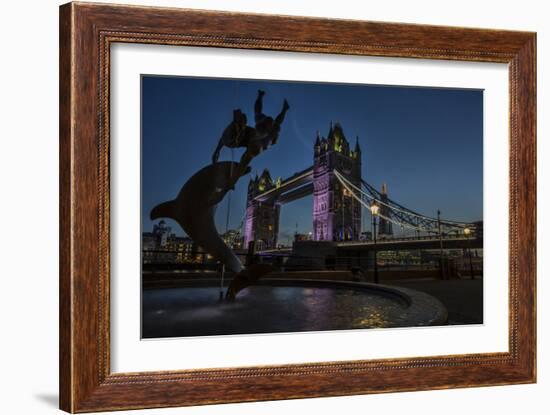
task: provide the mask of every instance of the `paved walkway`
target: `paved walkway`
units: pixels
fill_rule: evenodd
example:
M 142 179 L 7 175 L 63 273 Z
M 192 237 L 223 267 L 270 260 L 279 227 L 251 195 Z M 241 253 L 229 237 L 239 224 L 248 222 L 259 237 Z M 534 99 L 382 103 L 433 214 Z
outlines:
M 381 281 L 382 284 L 399 286 L 422 291 L 431 295 L 440 300 L 447 308 L 449 315 L 449 324 L 478 324 L 483 323 L 483 282 L 481 279 L 471 280 L 422 280 Z

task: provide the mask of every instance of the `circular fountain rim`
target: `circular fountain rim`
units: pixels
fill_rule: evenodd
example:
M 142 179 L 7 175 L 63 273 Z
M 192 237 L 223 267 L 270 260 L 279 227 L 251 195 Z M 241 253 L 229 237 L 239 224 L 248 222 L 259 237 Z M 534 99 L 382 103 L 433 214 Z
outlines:
M 414 324 L 393 327 L 415 327 L 445 325 L 449 316 L 446 307 L 436 298 L 426 293 L 412 289 L 395 286 L 365 282 L 333 280 L 272 278 L 267 277 L 260 280 L 251 286 L 275 286 L 282 287 L 286 286 L 323 288 L 363 290 L 390 298 L 397 298 L 403 301 L 407 304 L 405 311 L 407 320 Z M 209 278 L 201 278 L 199 279 L 192 279 L 180 280 L 172 286 L 184 286 L 191 285 L 196 286 L 197 282 L 202 286 L 214 286 L 219 285 L 219 279 Z M 162 288 L 158 286 L 155 288 Z
M 448 318 L 448 312 L 445 306 L 436 298 L 426 293 L 412 289 L 388 285 L 354 281 L 325 280 L 305 279 L 294 279 L 290 280 L 282 278 L 266 278 L 259 281 L 257 285 L 290 286 L 313 286 L 321 289 L 323 285 L 329 288 L 343 288 L 363 290 L 378 293 L 388 297 L 397 297 L 405 301 L 408 305 L 406 312 L 409 317 L 416 316 L 415 322 L 422 317 L 423 324 L 418 324 L 412 327 L 425 326 L 446 325 Z

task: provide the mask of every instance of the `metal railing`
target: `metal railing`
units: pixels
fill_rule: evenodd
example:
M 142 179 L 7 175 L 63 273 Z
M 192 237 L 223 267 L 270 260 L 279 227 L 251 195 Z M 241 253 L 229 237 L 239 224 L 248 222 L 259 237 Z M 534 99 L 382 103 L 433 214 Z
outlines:
M 272 252 L 262 252 L 251 255 L 243 254 L 238 255 L 243 263 L 248 265 L 261 263 L 273 265 L 277 272 L 320 271 L 354 271 L 371 272 L 374 264 L 373 256 L 367 254 L 350 256 L 338 255 L 303 256 L 285 252 Z M 187 251 L 157 250 L 143 250 L 143 270 L 155 272 L 184 271 L 214 271 L 218 269 L 219 263 L 206 253 L 198 251 Z M 385 258 L 379 254 L 377 262 L 378 272 L 383 273 L 397 273 L 401 272 L 414 273 L 431 272 L 441 270 L 442 262 L 438 255 L 418 256 L 398 259 L 392 258 Z M 477 275 L 481 275 L 483 271 L 483 257 L 473 257 L 471 268 L 468 253 L 462 254 L 464 255 L 445 258 L 445 267 L 452 276 L 467 275 L 473 272 Z

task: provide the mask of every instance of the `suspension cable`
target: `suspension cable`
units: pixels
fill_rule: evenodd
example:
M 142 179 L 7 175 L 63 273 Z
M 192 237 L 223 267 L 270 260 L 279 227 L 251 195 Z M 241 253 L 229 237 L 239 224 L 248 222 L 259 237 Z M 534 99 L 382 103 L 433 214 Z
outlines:
M 403 226 L 413 229 L 417 230 L 421 230 L 425 232 L 431 233 L 434 232 L 428 229 L 418 226 L 414 226 L 407 223 L 401 223 L 397 222 L 386 216 L 379 213 L 378 212 L 378 216 L 396 225 Z M 371 208 L 370 207 L 367 202 L 366 202 L 356 195 L 344 181 L 337 175 L 337 177 L 341 183 L 348 191 L 359 203 L 367 208 Z
M 397 211 L 409 216 L 413 216 L 421 220 L 430 222 L 434 223 L 438 221 L 437 220 L 424 215 L 421 215 L 409 210 L 404 210 L 406 209 L 386 203 L 378 198 L 364 191 L 351 182 L 338 171 L 334 170 L 336 176 L 344 185 L 343 181 L 349 186 L 350 186 L 360 193 L 363 196 L 384 206 L 388 208 L 392 211 Z M 475 224 L 468 223 L 449 221 L 440 221 L 441 224 L 447 227 L 452 228 L 459 228 L 470 227 L 475 228 Z M 408 226 L 414 228 L 414 226 Z M 397 223 L 400 225 L 402 223 Z

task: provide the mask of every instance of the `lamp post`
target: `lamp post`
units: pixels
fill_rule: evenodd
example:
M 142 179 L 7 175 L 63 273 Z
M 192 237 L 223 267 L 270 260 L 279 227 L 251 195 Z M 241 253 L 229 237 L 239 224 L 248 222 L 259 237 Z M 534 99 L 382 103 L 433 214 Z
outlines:
M 444 259 L 443 256 L 443 247 L 442 234 L 441 223 L 440 214 L 441 214 L 440 210 L 437 211 L 438 231 L 439 240 L 440 254 L 440 267 L 441 279 L 445 279 Z
M 376 217 L 378 216 L 379 210 L 379 206 L 374 202 L 373 202 L 370 207 L 372 219 L 372 227 L 374 246 L 374 281 L 377 285 L 379 282 L 378 270 L 377 261 L 377 249 L 376 242 L 377 244 L 376 227 Z
M 470 276 L 473 281 L 474 278 L 474 272 L 473 268 L 471 251 L 470 242 L 470 238 L 471 230 L 467 227 L 465 227 L 463 232 L 467 239 L 467 245 L 469 260 L 470 272 Z
M 225 264 L 221 264 L 221 270 L 220 275 L 221 275 L 220 279 L 219 296 L 219 300 L 222 301 L 223 299 L 224 280 L 225 272 Z M 220 266 L 219 264 L 218 266 Z
M 341 233 L 341 240 L 344 241 L 345 241 L 345 201 L 344 197 L 346 196 L 346 189 L 344 188 L 343 187 L 342 192 L 341 206 L 342 214 Z

